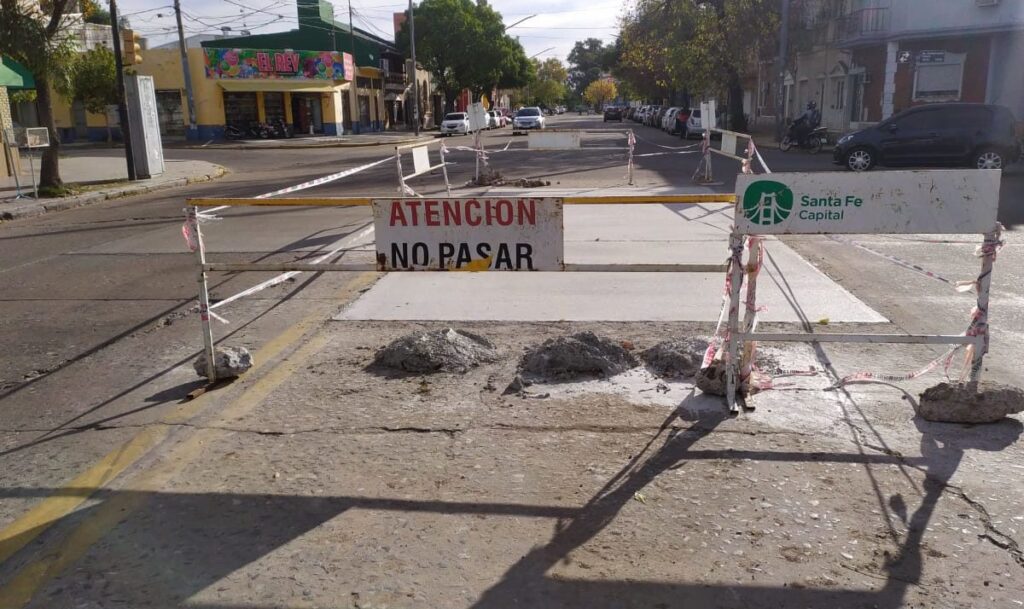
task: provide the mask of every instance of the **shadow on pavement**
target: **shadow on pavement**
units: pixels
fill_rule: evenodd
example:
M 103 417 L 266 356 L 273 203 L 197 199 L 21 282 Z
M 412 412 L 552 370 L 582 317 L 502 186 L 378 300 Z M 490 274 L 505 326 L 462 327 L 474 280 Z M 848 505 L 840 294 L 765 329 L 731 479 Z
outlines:
M 138 596 L 141 584 L 149 603 L 161 606 L 180 602 L 347 511 L 352 509 L 450 515 L 472 514 L 556 519 L 555 536 L 517 560 L 501 579 L 472 605 L 483 609 L 529 608 L 716 607 L 902 607 L 908 587 L 919 584 L 923 569 L 922 537 L 941 498 L 947 491 L 962 492 L 948 483 L 968 450 L 999 451 L 1018 439 L 1024 426 L 1016 420 L 976 428 L 920 422 L 922 457 L 904 460 L 895 455 L 840 453 L 779 453 L 768 451 L 695 451 L 692 447 L 715 431 L 727 414 L 705 411 L 691 428 L 674 426 L 678 409 L 628 464 L 582 507 L 345 496 L 304 496 L 265 494 L 148 492 L 105 490 L 94 495 L 99 502 L 80 513 L 65 518 L 65 525 L 88 527 L 93 511 L 108 509 L 127 511 L 115 526 L 85 558 L 93 565 L 119 564 L 116 578 L 106 580 L 104 594 L 124 598 Z M 709 458 L 799 462 L 821 461 L 892 465 L 899 461 L 926 473 L 921 502 L 911 511 L 902 495 L 893 495 L 884 502 L 908 523 L 908 532 L 884 567 L 884 585 L 876 590 L 624 580 L 576 580 L 550 577 L 547 571 L 609 526 L 629 501 L 664 472 L 692 460 Z M 81 496 L 85 489 L 0 488 L 0 498 L 46 497 L 53 493 Z M 187 606 L 208 609 L 237 606 L 193 600 Z M 154 564 L 166 565 L 164 569 L 152 570 Z

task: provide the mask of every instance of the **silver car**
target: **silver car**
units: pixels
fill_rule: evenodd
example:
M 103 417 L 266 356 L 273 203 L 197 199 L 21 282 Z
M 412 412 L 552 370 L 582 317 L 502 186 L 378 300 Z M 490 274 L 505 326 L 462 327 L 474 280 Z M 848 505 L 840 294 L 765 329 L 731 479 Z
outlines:
M 443 135 L 452 135 L 469 134 L 470 128 L 468 114 L 464 112 L 451 113 L 446 114 L 440 126 L 440 133 Z
M 526 107 L 519 110 L 513 120 L 513 132 L 523 131 L 531 129 L 545 129 L 545 118 L 542 111 L 539 107 Z

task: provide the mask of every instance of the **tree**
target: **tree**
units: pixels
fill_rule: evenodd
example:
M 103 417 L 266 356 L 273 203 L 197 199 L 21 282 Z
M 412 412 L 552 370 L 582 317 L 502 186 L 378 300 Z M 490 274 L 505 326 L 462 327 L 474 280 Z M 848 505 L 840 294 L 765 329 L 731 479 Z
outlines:
M 743 93 L 741 76 L 762 54 L 770 57 L 774 46 L 774 35 L 778 28 L 778 2 L 773 0 L 638 0 L 633 9 L 623 18 L 620 35 L 621 47 L 615 74 L 628 82 L 632 90 L 652 95 L 681 89 L 709 97 L 726 93 L 731 129 L 746 130 L 746 119 L 743 113 Z
M 583 97 L 586 102 L 598 109 L 607 102 L 616 98 L 618 94 L 615 83 L 610 79 L 600 79 L 594 81 L 589 84 L 583 94 Z
M 564 100 L 567 90 L 565 83 L 568 73 L 564 65 L 556 58 L 549 58 L 542 62 L 535 59 L 530 59 L 535 75 L 529 83 L 527 99 L 525 101 L 544 107 L 552 107 Z
M 51 87 L 59 91 L 68 91 L 70 87 L 70 74 L 75 55 L 75 40 L 67 32 L 69 26 L 74 25 L 73 21 L 64 17 L 71 0 L 48 0 L 39 4 L 14 0 L 0 0 L 0 54 L 7 56 L 21 64 L 32 73 L 36 84 L 38 113 L 41 124 L 49 130 L 50 147 L 44 149 L 40 171 L 40 191 L 61 191 L 62 185 L 59 169 L 59 154 L 60 144 L 53 115 Z
M 577 94 L 582 95 L 590 83 L 596 80 L 609 71 L 616 62 L 616 49 L 614 45 L 605 46 L 601 40 L 596 38 L 589 38 L 583 41 L 577 41 L 567 57 L 570 67 L 568 76 L 569 84 Z
M 112 132 L 106 110 L 108 106 L 118 103 L 115 57 L 112 52 L 103 45 L 78 57 L 73 70 L 71 81 L 71 97 L 82 102 L 86 110 L 91 113 L 102 113 L 105 117 L 108 136 L 108 142 L 112 141 Z
M 417 62 L 434 75 L 435 82 L 445 96 L 446 111 L 451 111 L 456 97 L 462 89 L 470 89 L 476 99 L 496 87 L 515 87 L 528 83 L 530 76 L 530 65 L 520 44 L 504 32 L 505 28 L 500 15 L 485 3 L 476 4 L 471 0 L 425 0 L 415 8 Z M 404 27 L 398 32 L 397 43 L 402 52 L 409 54 L 410 49 L 408 29 Z

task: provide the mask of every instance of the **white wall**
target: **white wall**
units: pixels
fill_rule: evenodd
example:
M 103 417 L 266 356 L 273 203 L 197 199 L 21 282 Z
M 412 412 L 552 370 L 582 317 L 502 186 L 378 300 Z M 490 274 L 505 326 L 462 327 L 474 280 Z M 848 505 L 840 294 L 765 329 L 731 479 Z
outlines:
M 1013 27 L 1024 27 L 1024 3 L 1020 0 L 1001 0 L 997 6 L 977 6 L 976 0 L 891 0 L 889 34 L 898 36 L 911 35 L 915 32 L 927 33 L 931 35 L 940 35 L 944 32 L 951 33 L 965 32 L 972 30 L 1001 29 Z

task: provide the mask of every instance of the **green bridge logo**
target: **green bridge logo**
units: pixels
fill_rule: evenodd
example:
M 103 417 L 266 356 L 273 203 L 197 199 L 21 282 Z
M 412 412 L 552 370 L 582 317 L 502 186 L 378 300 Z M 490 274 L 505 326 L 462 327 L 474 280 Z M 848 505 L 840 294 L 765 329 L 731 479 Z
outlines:
M 744 216 L 754 224 L 759 225 L 774 225 L 785 221 L 789 216 L 793 208 L 794 198 L 793 192 L 785 184 L 768 180 L 762 180 L 749 185 L 744 194 L 742 202 Z

